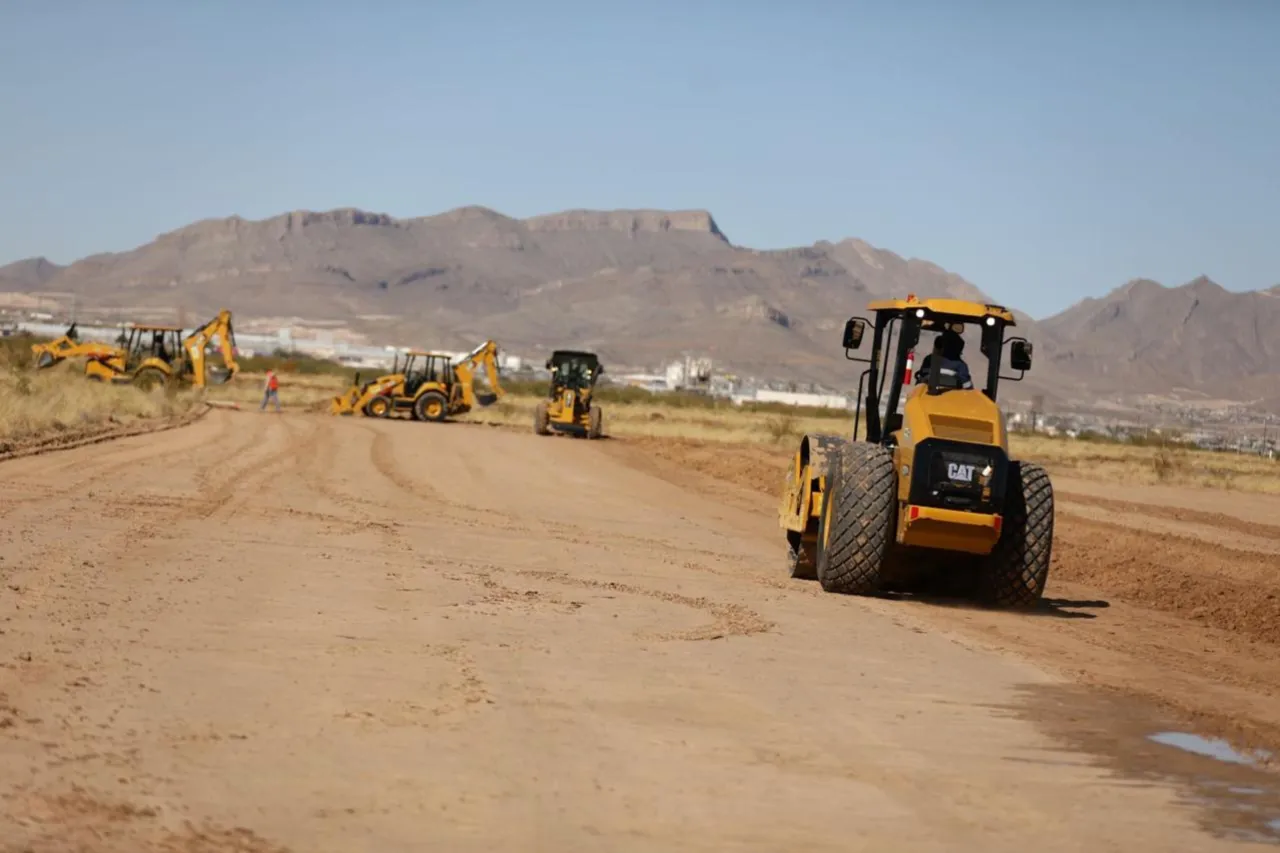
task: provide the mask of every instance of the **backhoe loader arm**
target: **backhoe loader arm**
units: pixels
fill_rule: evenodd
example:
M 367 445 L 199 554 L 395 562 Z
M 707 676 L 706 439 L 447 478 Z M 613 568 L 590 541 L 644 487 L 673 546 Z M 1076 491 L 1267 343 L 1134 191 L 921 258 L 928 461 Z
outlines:
M 239 372 L 239 366 L 235 356 L 235 342 L 231 312 L 224 309 L 212 320 L 198 328 L 185 338 L 183 344 L 191 363 L 193 384 L 197 387 L 204 387 L 211 376 L 206 364 L 206 347 L 217 337 L 225 373 L 213 373 L 215 385 L 227 382 Z
M 468 408 L 478 405 L 488 406 L 506 394 L 500 383 L 497 358 L 498 346 L 494 341 L 488 340 L 466 355 L 454 368 L 457 380 L 461 386 L 463 401 Z M 484 370 L 493 396 L 485 395 L 484 399 L 477 398 L 474 385 L 475 371 L 482 366 Z

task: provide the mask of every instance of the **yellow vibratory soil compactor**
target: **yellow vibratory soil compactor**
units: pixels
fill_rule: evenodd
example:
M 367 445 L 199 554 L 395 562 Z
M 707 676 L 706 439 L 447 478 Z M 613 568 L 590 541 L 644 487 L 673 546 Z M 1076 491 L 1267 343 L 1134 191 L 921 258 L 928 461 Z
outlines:
M 499 381 L 498 345 L 490 339 L 468 353 L 455 365 L 451 354 L 424 350 L 411 350 L 397 354 L 391 372 L 363 383 L 357 373 L 352 387 L 331 401 L 330 412 L 336 415 L 362 414 L 370 417 L 385 418 L 397 414 L 406 414 L 417 421 L 439 421 L 471 411 L 474 407 L 491 405 L 505 393 Z M 485 371 L 490 393 L 478 392 L 475 383 L 478 370 Z
M 552 372 L 548 399 L 539 402 L 535 412 L 534 432 L 539 435 L 548 435 L 554 430 L 592 439 L 598 439 L 603 435 L 602 410 L 593 400 L 596 383 L 604 368 L 596 354 L 584 351 L 555 350 L 545 365 Z
M 901 592 L 957 594 L 1004 608 L 1031 607 L 1041 599 L 1050 565 L 1054 523 L 1054 497 L 1049 478 L 1040 466 L 1010 459 L 1004 416 L 996 401 L 1000 380 L 1020 381 L 1032 363 L 1032 345 L 1022 337 L 1005 338 L 1005 330 L 1016 325 L 1012 313 L 1000 306 L 946 299 L 918 300 L 912 294 L 905 298 L 870 303 L 874 318 L 870 357 L 857 356 L 869 322 L 856 316 L 847 322 L 842 340 L 848 359 L 870 365 L 860 377 L 853 436 L 805 434 L 788 471 L 779 513 L 792 577 L 818 580 L 826 591 L 858 595 Z M 962 356 L 965 329 L 978 332 L 986 362 L 985 376 L 970 378 Z M 916 370 L 915 354 L 923 333 L 934 333 L 933 348 Z M 1001 376 L 1002 356 L 1007 345 L 1012 376 Z M 865 410 L 865 431 L 858 435 Z

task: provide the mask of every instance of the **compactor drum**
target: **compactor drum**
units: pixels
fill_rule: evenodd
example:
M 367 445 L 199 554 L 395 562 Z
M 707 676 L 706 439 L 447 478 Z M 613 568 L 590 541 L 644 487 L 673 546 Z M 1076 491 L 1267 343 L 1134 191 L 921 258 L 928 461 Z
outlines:
M 786 477 L 779 519 L 786 536 L 788 568 L 793 577 L 818 580 L 826 591 L 862 595 L 893 591 L 962 593 L 998 607 L 1033 607 L 1042 597 L 1050 565 L 1054 520 L 1054 498 L 1048 475 L 1038 465 L 1010 459 L 1004 416 L 996 402 L 1000 380 L 1019 381 L 1032 364 L 1032 345 L 1024 339 L 1004 335 L 1016 323 L 1011 313 L 1000 306 L 945 299 L 918 300 L 911 294 L 904 300 L 874 301 L 868 308 L 874 315 L 870 357 L 857 357 L 870 322 L 857 316 L 846 323 L 843 342 L 847 358 L 869 364 L 860 378 L 853 436 L 804 435 Z M 986 364 L 982 376 L 971 377 L 963 354 L 965 330 L 978 337 Z M 915 355 L 924 335 L 933 337 L 932 348 L 917 369 Z M 1013 376 L 1001 376 L 1002 358 L 1007 344 Z
M 600 438 L 603 433 L 602 410 L 593 400 L 596 382 L 604 370 L 596 353 L 558 349 L 545 364 L 551 372 L 551 381 L 547 399 L 539 402 L 535 412 L 534 432 L 539 435 L 548 435 L 555 429 L 591 439 Z

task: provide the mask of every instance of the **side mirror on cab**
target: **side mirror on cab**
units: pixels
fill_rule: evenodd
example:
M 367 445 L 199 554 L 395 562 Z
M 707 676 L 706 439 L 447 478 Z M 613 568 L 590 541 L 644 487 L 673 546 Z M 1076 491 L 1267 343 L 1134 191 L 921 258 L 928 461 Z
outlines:
M 552 363 L 551 359 L 548 359 L 545 363 L 545 369 L 550 370 L 552 369 Z
M 843 335 L 843 347 L 847 350 L 855 350 L 859 348 L 866 329 L 866 321 L 861 318 L 850 318 L 845 325 Z
M 597 375 L 600 375 L 605 373 L 605 367 L 601 364 L 597 369 L 596 371 Z
M 1025 372 L 1031 369 L 1032 363 L 1033 346 L 1030 342 L 1023 340 L 1016 340 L 1011 343 L 1010 356 L 1010 365 L 1012 369 Z

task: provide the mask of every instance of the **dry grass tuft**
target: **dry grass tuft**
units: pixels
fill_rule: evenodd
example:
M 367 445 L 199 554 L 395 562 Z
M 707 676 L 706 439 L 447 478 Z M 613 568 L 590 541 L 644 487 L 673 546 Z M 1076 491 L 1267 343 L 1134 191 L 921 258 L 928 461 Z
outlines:
M 86 380 L 79 365 L 64 363 L 37 373 L 11 365 L 0 366 L 0 438 L 11 441 L 38 437 L 46 434 L 93 427 L 114 423 L 126 423 L 140 419 L 174 417 L 189 411 L 196 401 L 192 394 L 162 389 L 147 393 L 130 386 L 114 386 Z
M 1124 484 L 1162 484 L 1267 494 L 1280 494 L 1280 461 L 1243 454 L 1214 452 L 1178 446 L 1142 446 L 1084 441 L 1038 435 L 1013 435 L 1011 439 L 1011 450 L 1016 457 L 1037 461 L 1054 473 L 1067 473 L 1084 478 Z

